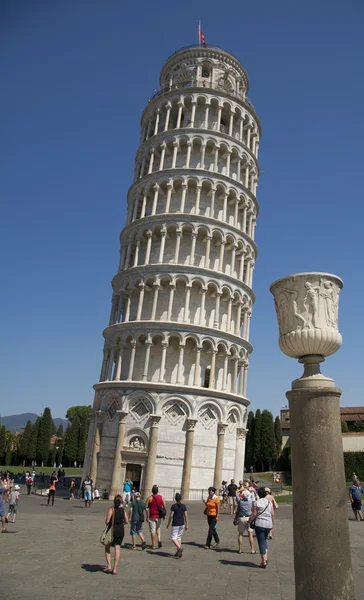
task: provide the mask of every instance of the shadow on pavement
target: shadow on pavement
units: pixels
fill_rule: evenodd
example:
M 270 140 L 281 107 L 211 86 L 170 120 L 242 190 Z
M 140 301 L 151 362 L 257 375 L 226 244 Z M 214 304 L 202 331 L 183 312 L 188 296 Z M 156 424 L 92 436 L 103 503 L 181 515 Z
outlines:
M 152 550 L 147 550 L 147 554 L 150 555 L 156 555 L 164 557 L 173 557 L 173 555 L 167 552 Z
M 190 542 L 183 542 L 183 546 L 192 546 L 202 548 L 204 548 L 204 544 L 200 544 L 195 542 L 188 541 Z
M 105 566 L 96 564 L 88 564 L 86 563 L 81 565 L 81 568 L 88 572 L 104 572 Z
M 259 568 L 259 566 L 254 563 L 248 562 L 235 561 L 229 560 L 225 560 L 223 559 L 219 561 L 219 562 L 224 565 L 237 566 L 255 568 Z

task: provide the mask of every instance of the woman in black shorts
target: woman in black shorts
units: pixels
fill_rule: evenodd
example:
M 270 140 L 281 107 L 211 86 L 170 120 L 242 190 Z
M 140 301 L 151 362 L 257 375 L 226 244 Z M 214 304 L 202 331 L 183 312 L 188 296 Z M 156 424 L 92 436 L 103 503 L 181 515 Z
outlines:
M 105 572 L 115 575 L 117 574 L 117 567 L 120 557 L 120 547 L 123 541 L 124 535 L 124 524 L 128 524 L 128 517 L 122 506 L 122 498 L 119 494 L 114 497 L 114 507 L 110 507 L 106 515 L 105 524 L 110 524 L 113 528 L 113 541 L 111 545 L 105 547 L 105 554 L 107 566 L 106 567 Z M 110 549 L 112 545 L 114 548 L 114 562 L 113 569 L 111 569 L 111 553 Z

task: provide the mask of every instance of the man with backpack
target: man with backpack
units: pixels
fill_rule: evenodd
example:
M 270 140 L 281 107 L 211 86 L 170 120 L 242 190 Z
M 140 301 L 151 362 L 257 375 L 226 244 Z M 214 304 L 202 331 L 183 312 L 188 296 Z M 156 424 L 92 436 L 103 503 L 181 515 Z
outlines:
M 160 527 L 162 518 L 164 520 L 166 516 L 166 504 L 164 498 L 158 494 L 158 485 L 153 485 L 152 491 L 152 495 L 148 497 L 146 503 L 147 521 L 149 524 L 149 528 L 151 535 L 152 545 L 152 549 L 162 548 Z M 155 544 L 158 538 L 158 546 Z
M 30 495 L 32 486 L 33 484 L 33 479 L 31 475 L 29 473 L 29 475 L 26 479 L 27 495 Z
M 142 550 L 146 549 L 146 543 L 142 531 L 142 527 L 144 520 L 144 512 L 146 509 L 145 501 L 141 500 L 140 492 L 135 492 L 134 498 L 131 503 L 129 510 L 130 532 L 132 539 L 133 550 L 137 550 L 136 543 L 136 536 L 138 535 L 142 542 Z

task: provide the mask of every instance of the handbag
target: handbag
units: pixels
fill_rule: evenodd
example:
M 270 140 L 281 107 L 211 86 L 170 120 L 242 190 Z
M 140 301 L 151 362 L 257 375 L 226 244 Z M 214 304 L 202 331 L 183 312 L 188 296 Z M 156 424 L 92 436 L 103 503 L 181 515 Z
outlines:
M 159 518 L 161 519 L 165 519 L 167 513 L 166 510 L 163 505 L 159 505 L 156 499 L 154 498 L 155 501 L 157 505 Z
M 142 522 L 144 522 L 144 513 L 143 509 L 140 513 L 140 504 L 138 504 L 139 521 Z
M 263 511 L 261 513 L 257 514 L 255 518 L 251 521 L 249 525 L 250 529 L 256 530 L 255 529 L 256 525 L 256 521 L 258 517 L 259 517 L 265 512 L 268 507 L 270 503 L 271 502 L 267 501 L 267 504 Z
M 105 546 L 110 546 L 113 541 L 114 536 L 113 532 L 114 528 L 114 521 L 115 511 L 113 508 L 113 513 L 111 521 L 106 525 L 101 535 L 100 539 L 100 543 L 104 545 Z
M 234 517 L 233 524 L 235 526 L 237 526 L 239 524 L 238 511 L 236 511 L 236 513 Z

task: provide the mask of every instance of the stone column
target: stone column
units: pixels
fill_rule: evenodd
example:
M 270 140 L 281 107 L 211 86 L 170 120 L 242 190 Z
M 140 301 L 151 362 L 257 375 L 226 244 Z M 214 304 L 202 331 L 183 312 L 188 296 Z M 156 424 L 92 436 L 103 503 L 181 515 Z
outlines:
M 162 343 L 162 354 L 161 359 L 160 376 L 159 380 L 160 382 L 164 382 L 165 371 L 166 353 L 167 355 L 168 342 L 164 341 Z
M 174 263 L 177 264 L 178 264 L 179 258 L 180 246 L 182 235 L 182 231 L 179 229 L 177 229 L 176 232 L 176 245 L 175 250 Z
M 125 434 L 126 426 L 126 421 L 128 413 L 121 410 L 116 410 L 119 417 L 118 433 L 117 436 L 112 475 L 110 494 L 111 501 L 118 493 L 122 494 L 121 467 L 121 454 L 124 443 Z
M 142 496 L 144 500 L 151 494 L 151 490 L 154 483 L 155 466 L 156 462 L 158 439 L 158 435 L 159 423 L 162 416 L 155 415 L 151 415 L 152 425 L 151 423 L 150 434 L 148 452 L 148 459 L 143 485 Z
M 95 484 L 97 477 L 98 457 L 98 454 L 100 450 L 101 440 L 102 414 L 102 410 L 96 412 L 95 430 L 93 444 L 91 462 L 89 470 L 90 471 L 89 475 Z
M 348 526 L 348 517 L 339 404 L 341 390 L 334 387 L 314 387 L 310 389 L 295 389 L 286 393 L 289 402 L 291 426 L 290 441 L 292 448 L 293 498 L 294 559 L 296 588 L 296 600 L 326 600 L 328 596 L 342 600 L 354 600 L 350 542 Z M 325 490 L 323 501 L 318 503 L 314 492 L 319 488 Z
M 184 383 L 183 378 L 183 369 L 184 353 L 185 345 L 180 343 L 179 348 L 179 357 L 178 368 L 177 379 L 177 383 L 183 384 Z
M 145 353 L 145 358 L 143 372 L 142 379 L 143 381 L 147 381 L 148 377 L 149 366 L 150 356 L 150 352 L 152 344 L 152 340 L 147 340 L 145 343 L 146 350 Z
M 244 479 L 244 473 L 245 451 L 245 445 L 247 430 L 242 427 L 236 429 L 236 441 L 235 458 L 234 477 L 236 481 Z
M 159 289 L 160 289 L 159 282 L 155 282 L 153 283 L 154 291 L 152 308 L 151 321 L 155 320 L 156 314 L 157 305 L 158 301 Z
M 195 363 L 194 382 L 194 386 L 201 387 L 200 376 L 200 359 L 202 346 L 197 346 L 196 349 L 196 359 Z
M 135 359 L 136 347 L 137 343 L 136 340 L 131 340 L 130 344 L 131 346 L 131 354 L 130 358 L 129 371 L 127 379 L 129 381 L 131 381 L 133 376 L 134 365 Z
M 185 446 L 184 459 L 182 476 L 181 491 L 182 497 L 185 501 L 189 499 L 190 484 L 191 474 L 192 458 L 194 441 L 194 432 L 197 421 L 196 419 L 187 419 L 186 443 Z
M 189 314 L 190 296 L 192 285 L 190 284 L 186 284 L 185 293 L 185 300 L 184 313 L 183 318 L 184 322 L 188 322 Z
M 191 105 L 192 106 L 191 113 L 191 122 L 190 127 L 193 128 L 194 128 L 194 122 L 195 118 L 196 108 L 197 103 L 196 100 L 192 100 Z
M 192 148 L 192 144 L 191 140 L 188 140 L 187 142 L 187 146 L 186 161 L 185 168 L 189 168 L 190 164 L 191 154 Z M 182 210 L 181 208 L 181 212 L 185 212 Z
M 181 186 L 182 188 L 181 198 L 180 211 L 182 213 L 184 212 L 186 195 L 188 186 L 186 182 L 183 182 Z
M 214 480 L 214 484 L 213 484 L 216 489 L 219 489 L 222 479 L 223 458 L 224 452 L 224 440 L 225 432 L 228 425 L 223 423 L 218 423 L 217 430 L 217 444 L 215 461 Z
M 169 284 L 170 290 L 169 300 L 167 314 L 167 321 L 171 321 L 172 313 L 173 303 L 175 288 L 175 284 L 174 282 L 170 282 Z
M 208 269 L 210 266 L 210 258 L 211 244 L 212 236 L 208 234 L 206 237 L 206 245 L 205 258 L 204 267 Z
M 209 389 L 214 389 L 215 387 L 215 378 L 216 360 L 217 350 L 212 350 L 211 364 L 210 375 L 209 385 Z

